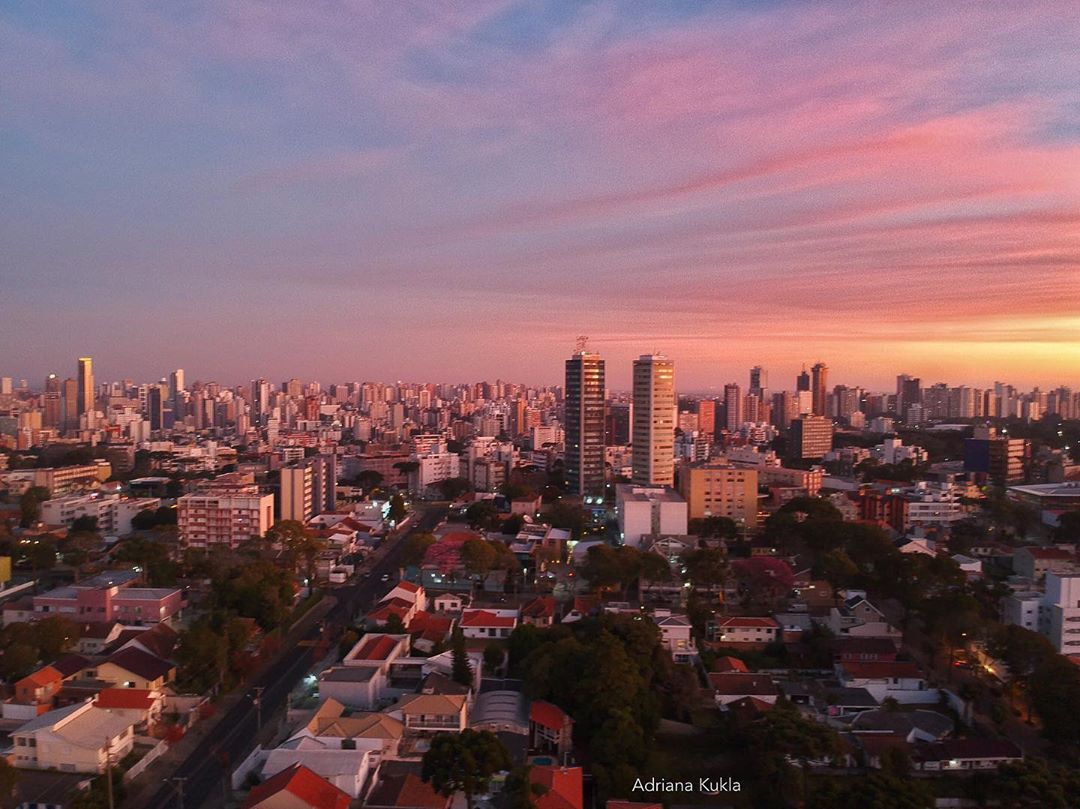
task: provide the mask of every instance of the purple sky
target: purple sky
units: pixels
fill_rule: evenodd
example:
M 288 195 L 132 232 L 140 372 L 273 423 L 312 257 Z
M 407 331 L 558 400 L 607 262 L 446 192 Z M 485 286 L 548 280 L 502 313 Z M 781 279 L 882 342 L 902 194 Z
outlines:
M 1080 384 L 1080 16 L 1074 3 L 542 3 L 270 2 L 202 0 L 180 4 L 81 1 L 5 3 L 0 20 L 0 374 L 38 378 L 51 370 L 70 375 L 77 355 L 94 354 L 100 378 L 155 378 L 180 365 L 191 379 L 507 379 L 556 382 L 579 333 L 607 357 L 612 386 L 627 385 L 632 356 L 660 349 L 675 358 L 680 388 L 701 389 L 744 378 L 753 363 L 770 368 L 773 387 L 789 386 L 801 363 L 825 359 L 834 381 L 889 387 L 897 371 L 954 383 Z

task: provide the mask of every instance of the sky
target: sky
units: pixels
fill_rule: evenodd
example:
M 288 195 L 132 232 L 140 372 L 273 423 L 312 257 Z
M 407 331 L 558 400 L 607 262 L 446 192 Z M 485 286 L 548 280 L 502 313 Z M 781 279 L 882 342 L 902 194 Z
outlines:
M 609 384 L 628 384 L 632 357 L 660 350 L 675 359 L 680 389 L 709 389 L 745 379 L 751 364 L 770 368 L 772 388 L 790 387 L 802 363 L 828 362 L 831 381 L 888 388 L 899 371 L 953 384 L 1080 385 L 1080 20 L 1075 3 L 629 2 L 445 2 L 195 0 L 179 3 L 14 0 L 0 7 L 0 374 L 37 380 L 50 371 L 71 375 L 77 355 L 94 355 L 98 379 L 155 379 L 178 366 L 193 380 L 266 378 L 557 381 L 579 334 L 607 358 Z

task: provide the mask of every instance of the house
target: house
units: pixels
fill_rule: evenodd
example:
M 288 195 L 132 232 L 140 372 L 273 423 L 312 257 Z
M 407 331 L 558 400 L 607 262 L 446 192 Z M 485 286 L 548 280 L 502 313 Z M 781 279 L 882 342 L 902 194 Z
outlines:
M 394 599 L 400 599 L 414 604 L 416 610 L 425 610 L 427 606 L 427 597 L 423 586 L 407 581 L 402 580 L 396 583 L 394 587 L 380 600 L 384 602 Z
M 836 672 L 841 685 L 847 688 L 865 688 L 879 703 L 890 697 L 902 703 L 932 703 L 938 701 L 938 691 L 927 689 L 925 677 L 916 664 L 909 661 L 855 662 L 849 661 L 836 664 Z
M 586 595 L 584 596 L 575 596 L 573 600 L 571 608 L 561 619 L 561 623 L 570 623 L 594 616 L 600 611 L 601 605 L 601 601 L 599 597 L 595 595 Z M 580 548 L 583 543 L 579 543 L 577 547 Z
M 538 596 L 523 607 L 521 613 L 521 620 L 523 624 L 541 627 L 549 627 L 553 625 L 556 612 L 556 603 L 554 598 L 550 596 Z
M 916 744 L 912 758 L 912 764 L 915 769 L 931 772 L 977 771 L 995 770 L 1003 764 L 1017 762 L 1023 759 L 1022 751 L 1014 744 L 1007 740 L 972 738 L 946 739 L 937 742 Z
M 545 791 L 533 799 L 536 809 L 584 809 L 583 786 L 583 771 L 581 767 L 566 767 L 533 765 L 529 771 L 529 777 L 532 783 L 541 786 Z
M 514 609 L 466 609 L 462 613 L 459 623 L 465 638 L 507 638 L 518 625 L 518 611 Z
M 897 654 L 897 648 L 893 641 L 887 638 L 845 636 L 832 640 L 833 661 L 846 662 L 891 662 L 896 660 Z
M 372 709 L 382 700 L 390 698 L 389 687 L 390 669 L 393 662 L 408 655 L 410 636 L 406 634 L 396 635 L 380 633 L 369 633 L 361 637 L 339 664 L 326 669 L 319 676 L 319 688 L 321 697 L 334 699 L 344 705 L 356 708 Z
M 459 613 L 470 603 L 469 597 L 463 594 L 450 592 L 440 594 L 434 597 L 433 602 L 433 608 L 435 612 L 440 613 L 446 612 Z
M 374 712 L 348 713 L 344 705 L 333 699 L 327 699 L 316 711 L 312 719 L 283 745 L 304 749 L 309 741 L 317 743 L 322 749 L 359 749 L 368 751 L 373 769 L 382 760 L 397 755 L 405 729 L 403 723 L 386 713 Z
M 104 772 L 109 762 L 116 763 L 132 750 L 134 739 L 133 723 L 123 717 L 96 707 L 88 701 L 44 713 L 12 732 L 14 755 L 12 761 L 17 767 L 31 769 L 52 769 L 64 772 L 97 773 Z
M 713 629 L 713 639 L 717 642 L 723 644 L 757 644 L 764 645 L 778 640 L 780 626 L 772 617 L 730 616 L 716 620 Z
M 402 721 L 407 731 L 420 733 L 461 732 L 467 727 L 467 709 L 468 701 L 464 695 L 411 694 L 402 697 L 385 712 Z
M 745 697 L 751 696 L 769 704 L 775 704 L 781 692 L 775 683 L 768 675 L 747 673 L 729 673 L 709 672 L 708 678 L 714 694 L 714 698 L 718 706 L 723 707 Z
M 158 624 L 146 629 L 126 630 L 119 638 L 120 643 L 116 651 L 127 648 L 135 648 L 164 660 L 171 660 L 179 643 L 179 634 L 167 624 Z
M 529 743 L 530 749 L 540 753 L 555 753 L 560 759 L 571 750 L 572 742 L 573 719 L 561 709 L 552 703 L 537 699 L 531 704 L 529 712 Z
M 969 581 L 980 578 L 983 572 L 983 565 L 982 561 L 963 554 L 954 554 L 951 558 L 959 567 Z
M 175 677 L 176 669 L 174 664 L 137 648 L 130 647 L 122 649 L 109 657 L 106 661 L 97 665 L 96 672 L 87 672 L 88 676 L 112 683 L 120 687 L 159 691 Z
M 303 749 L 280 747 L 270 751 L 263 766 L 261 774 L 264 779 L 268 780 L 286 770 L 301 765 L 309 769 L 322 779 L 352 798 L 357 798 L 362 795 L 371 773 L 371 760 L 370 751 L 357 749 Z
M 418 651 L 424 653 L 431 653 L 450 638 L 454 624 L 454 619 L 447 615 L 442 615 L 425 611 L 420 611 L 415 614 L 407 627 L 407 631 L 412 639 L 412 646 Z
M 867 637 L 899 638 L 901 633 L 887 622 L 882 611 L 868 601 L 862 592 L 850 592 L 841 606 L 830 608 L 825 624 L 834 635 L 849 635 Z
M 33 599 L 30 595 L 25 597 L 8 600 L 3 606 L 2 610 L 3 620 L 3 625 L 7 626 L 13 623 L 20 623 L 33 621 L 37 617 L 34 612 Z
M 312 770 L 299 762 L 282 770 L 268 780 L 252 789 L 247 799 L 243 805 L 244 809 L 348 809 L 351 801 L 350 795 L 322 778 Z
M 119 638 L 123 630 L 123 624 L 113 621 L 83 623 L 80 627 L 80 636 L 73 650 L 80 655 L 100 655 L 113 643 Z
M 97 707 L 124 718 L 137 727 L 148 728 L 159 721 L 164 706 L 164 696 L 160 692 L 133 688 L 105 688 L 98 693 L 93 704 Z
M 738 725 L 744 727 L 755 721 L 771 710 L 775 704 L 754 696 L 745 696 L 727 704 L 726 709 L 734 718 Z
M 381 601 L 365 618 L 365 625 L 370 628 L 385 626 L 389 623 L 392 617 L 396 617 L 403 627 L 407 626 L 418 612 L 415 602 L 411 602 L 401 598 L 394 597 Z
M 369 792 L 364 802 L 366 809 L 449 809 L 451 798 L 440 795 L 427 783 L 422 780 L 419 762 L 391 761 L 382 766 L 378 781 Z
M 1021 547 L 1014 552 L 1012 560 L 1014 572 L 1018 575 L 1036 582 L 1042 581 L 1049 572 L 1060 574 L 1075 572 L 1077 568 L 1076 556 L 1075 552 L 1055 547 Z
M 62 673 L 52 666 L 46 666 L 33 672 L 15 683 L 13 701 L 24 706 L 32 706 L 38 714 L 43 714 L 51 708 L 56 695 L 60 690 L 63 680 Z
M 682 664 L 688 664 L 697 659 L 698 653 L 692 632 L 692 625 L 686 616 L 672 614 L 667 610 L 656 610 L 653 616 L 655 622 L 661 633 L 661 644 L 672 656 L 675 663 Z
M 749 669 L 741 659 L 729 656 L 723 656 L 716 659 L 713 663 L 712 670 L 719 673 L 726 673 L 730 672 L 737 673 L 748 673 Z

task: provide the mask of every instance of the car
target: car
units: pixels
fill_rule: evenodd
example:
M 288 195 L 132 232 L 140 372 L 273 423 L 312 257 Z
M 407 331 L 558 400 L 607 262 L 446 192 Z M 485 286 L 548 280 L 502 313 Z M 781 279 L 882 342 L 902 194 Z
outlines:
M 389 581 L 390 579 L 390 574 L 385 574 L 381 577 L 381 581 L 385 583 Z

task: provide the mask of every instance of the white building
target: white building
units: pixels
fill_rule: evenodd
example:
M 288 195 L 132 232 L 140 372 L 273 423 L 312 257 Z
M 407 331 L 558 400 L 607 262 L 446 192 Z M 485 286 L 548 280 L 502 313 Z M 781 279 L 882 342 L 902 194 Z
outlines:
M 635 547 L 640 547 L 644 536 L 653 535 L 669 535 L 682 536 L 688 534 L 688 506 L 686 500 L 669 487 L 648 487 L 629 484 L 619 484 L 616 490 L 616 506 L 620 537 L 623 543 Z
M 131 523 L 133 517 L 143 510 L 157 510 L 161 505 L 161 500 L 157 498 L 123 498 L 118 495 L 94 494 L 72 495 L 50 499 L 41 504 L 41 520 L 48 525 L 60 525 L 69 526 L 79 517 L 91 517 L 97 519 L 97 531 L 105 535 L 127 535 L 133 530 Z
M 1002 619 L 1005 624 L 1011 624 L 1036 632 L 1040 631 L 1039 620 L 1040 608 L 1043 603 L 1044 594 L 1036 591 L 1017 591 L 1010 594 L 1003 599 L 1002 606 Z
M 1060 574 L 1049 572 L 1046 577 L 1046 591 L 1040 610 L 1040 631 L 1051 641 L 1060 654 L 1080 654 L 1080 574 Z
M 95 707 L 90 700 L 44 713 L 12 732 L 15 766 L 28 769 L 57 770 L 64 772 L 103 773 L 110 762 L 115 765 L 131 751 L 134 741 L 133 722 L 107 710 Z

